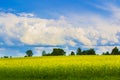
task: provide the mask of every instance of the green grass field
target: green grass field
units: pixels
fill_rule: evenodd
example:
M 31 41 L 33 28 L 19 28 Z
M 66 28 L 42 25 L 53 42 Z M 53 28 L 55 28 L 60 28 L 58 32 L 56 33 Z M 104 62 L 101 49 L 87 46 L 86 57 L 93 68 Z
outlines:
M 48 57 L 38 57 L 24 58 L 20 58 L 4 59 L 0 59 L 0 80 L 120 80 L 120 56 L 52 56 Z

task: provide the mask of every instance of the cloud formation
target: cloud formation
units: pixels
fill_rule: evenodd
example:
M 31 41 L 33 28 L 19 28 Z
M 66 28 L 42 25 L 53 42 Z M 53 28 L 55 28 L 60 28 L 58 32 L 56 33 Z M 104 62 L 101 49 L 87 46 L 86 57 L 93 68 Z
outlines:
M 0 29 L 1 27 L 0 34 L 3 39 L 4 39 L 5 43 L 9 45 L 13 45 L 14 43 L 10 40 L 15 39 L 23 43 L 30 45 L 40 45 L 38 44 L 47 45 L 67 45 L 74 46 L 78 43 L 75 42 L 75 40 L 82 44 L 83 45 L 100 45 L 111 44 L 109 45 L 119 44 L 119 35 L 116 34 L 120 32 L 120 28 L 119 25 L 115 22 L 113 22 L 117 20 L 115 19 L 114 21 L 112 18 L 108 19 L 105 19 L 99 16 L 99 17 L 94 15 L 93 17 L 91 14 L 91 17 L 84 18 L 84 21 L 80 16 L 76 17 L 80 19 L 76 19 L 78 20 L 71 18 L 73 21 L 71 24 L 69 21 L 70 19 L 70 17 L 63 17 L 57 20 L 51 19 L 44 19 L 32 17 L 24 16 L 18 16 L 14 14 L 10 13 L 0 13 Z M 81 22 L 76 26 L 77 25 L 73 24 L 77 22 Z M 28 14 L 26 14 L 26 15 L 30 15 Z M 24 14 L 25 16 L 25 12 Z
M 110 13 L 109 18 L 104 16 L 104 17 L 100 15 L 94 14 L 90 14 L 78 15 L 74 14 L 69 16 L 62 16 L 58 19 L 45 19 L 39 18 L 34 16 L 34 14 L 28 13 L 21 13 L 17 14 L 0 12 L 0 36 L 1 40 L 0 41 L 0 45 L 8 45 L 10 46 L 23 44 L 30 45 L 51 45 L 55 46 L 57 45 L 68 46 L 72 46 L 72 47 L 80 45 L 81 46 L 97 46 L 104 45 L 111 46 L 120 45 L 120 25 L 119 21 L 120 15 L 120 8 L 116 6 L 110 5 L 112 6 L 107 6 L 104 10 L 108 11 Z
M 1 36 L 4 40 L 7 45 L 13 45 L 13 43 L 9 40 L 14 39 L 15 39 L 23 43 L 30 45 L 40 45 L 38 44 L 47 45 L 70 45 L 72 46 L 76 44 L 72 39 L 75 39 L 84 44 L 91 44 L 91 43 L 87 37 L 86 38 L 85 33 L 83 29 L 79 27 L 76 27 L 76 28 L 71 24 L 65 20 L 66 19 L 61 18 L 57 20 L 51 19 L 44 19 L 32 17 L 32 18 L 24 16 L 18 16 L 14 14 L 10 13 L 0 13 L 0 20 L 1 28 L 0 32 Z M 4 35 L 6 36 L 3 36 Z

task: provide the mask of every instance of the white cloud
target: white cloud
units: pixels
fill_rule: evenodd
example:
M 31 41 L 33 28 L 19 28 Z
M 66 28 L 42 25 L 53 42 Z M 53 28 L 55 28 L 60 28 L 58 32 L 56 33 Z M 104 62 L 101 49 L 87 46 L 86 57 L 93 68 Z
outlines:
M 118 20 L 120 16 L 120 7 L 110 6 L 111 10 L 108 11 L 112 13 L 112 14 L 109 18 L 103 17 L 99 15 L 92 14 L 86 15 L 88 14 L 80 15 L 72 15 L 65 17 L 67 16 L 62 16 L 58 19 L 46 19 L 38 18 L 34 17 L 34 14 L 28 13 L 22 13 L 18 14 L 21 16 L 18 16 L 12 13 L 0 13 L 0 37 L 4 40 L 6 44 L 11 45 L 16 45 L 12 40 L 16 40 L 29 45 L 40 45 L 38 44 L 47 45 L 59 45 L 76 46 L 78 41 L 80 43 L 87 46 L 98 45 L 110 45 L 119 44 L 120 46 L 120 41 L 119 39 L 120 35 L 117 35 L 118 32 L 120 32 L 120 25 Z M 76 40 L 77 42 L 75 42 Z
M 68 43 L 69 44 L 72 46 L 75 46 L 77 43 L 72 40 L 69 40 Z
M 30 44 L 32 45 L 36 44 L 53 45 L 63 45 L 69 43 L 67 42 L 72 40 L 66 40 L 66 37 L 70 37 L 76 39 L 77 41 L 77 39 L 81 42 L 85 44 L 91 44 L 89 40 L 84 36 L 85 33 L 82 28 L 75 28 L 65 20 L 64 19 L 63 17 L 58 20 L 52 20 L 54 19 L 49 20 L 47 19 L 33 18 L 17 16 L 17 15 L 10 13 L 1 13 L 0 15 L 0 19 L 1 29 L 0 34 L 4 34 L 5 36 L 3 37 L 6 37 L 10 39 L 12 39 L 10 38 L 16 39 L 26 44 Z M 72 41 L 72 45 L 70 41 L 70 45 L 74 46 Z M 10 44 L 10 41 L 8 40 L 6 41 L 4 42 L 7 42 L 9 41 Z M 84 42 L 85 41 L 87 42 Z M 75 46 L 75 43 L 74 44 Z

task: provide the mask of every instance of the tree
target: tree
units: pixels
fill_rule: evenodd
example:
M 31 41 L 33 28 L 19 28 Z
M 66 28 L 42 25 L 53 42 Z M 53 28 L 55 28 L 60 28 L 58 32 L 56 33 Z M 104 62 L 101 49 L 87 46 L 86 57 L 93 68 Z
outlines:
M 107 51 L 106 54 L 107 55 L 111 54 Z
M 75 55 L 75 54 L 72 50 L 70 55 Z
M 54 48 L 51 54 L 52 55 L 58 56 L 59 55 L 65 55 L 67 53 L 62 49 L 58 48 Z
M 120 55 L 120 51 L 119 50 L 118 55 Z
M 48 53 L 44 56 L 51 56 L 51 53 Z
M 33 55 L 33 54 L 32 50 L 28 50 L 27 49 L 26 54 L 28 57 L 32 57 Z
M 10 58 L 8 56 L 4 56 L 4 58 Z
M 12 56 L 9 57 L 12 58 Z
M 105 52 L 103 52 L 102 55 L 105 55 Z
M 42 51 L 42 56 L 46 56 L 47 55 L 45 50 Z
M 82 55 L 87 55 L 88 51 L 89 50 L 83 50 L 82 53 Z
M 112 49 L 111 55 L 118 55 L 119 53 L 119 49 L 116 47 Z
M 88 55 L 96 55 L 95 50 L 92 48 L 87 51 L 89 52 Z
M 103 51 L 102 55 L 109 55 L 111 54 L 107 51 L 105 54 Z
M 81 53 L 84 55 L 96 55 L 95 50 L 91 48 L 92 49 L 85 50 Z
M 76 52 L 76 55 L 82 55 L 82 52 L 81 48 L 78 48 Z

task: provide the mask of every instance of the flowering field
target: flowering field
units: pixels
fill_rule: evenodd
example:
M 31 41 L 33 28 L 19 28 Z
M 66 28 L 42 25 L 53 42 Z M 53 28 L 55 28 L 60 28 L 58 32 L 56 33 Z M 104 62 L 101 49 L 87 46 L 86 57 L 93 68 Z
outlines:
M 18 58 L 4 59 L 0 59 L 0 80 L 120 80 L 120 76 L 119 78 L 120 72 L 120 56 L 52 56 L 48 57 L 40 57 L 22 58 Z

